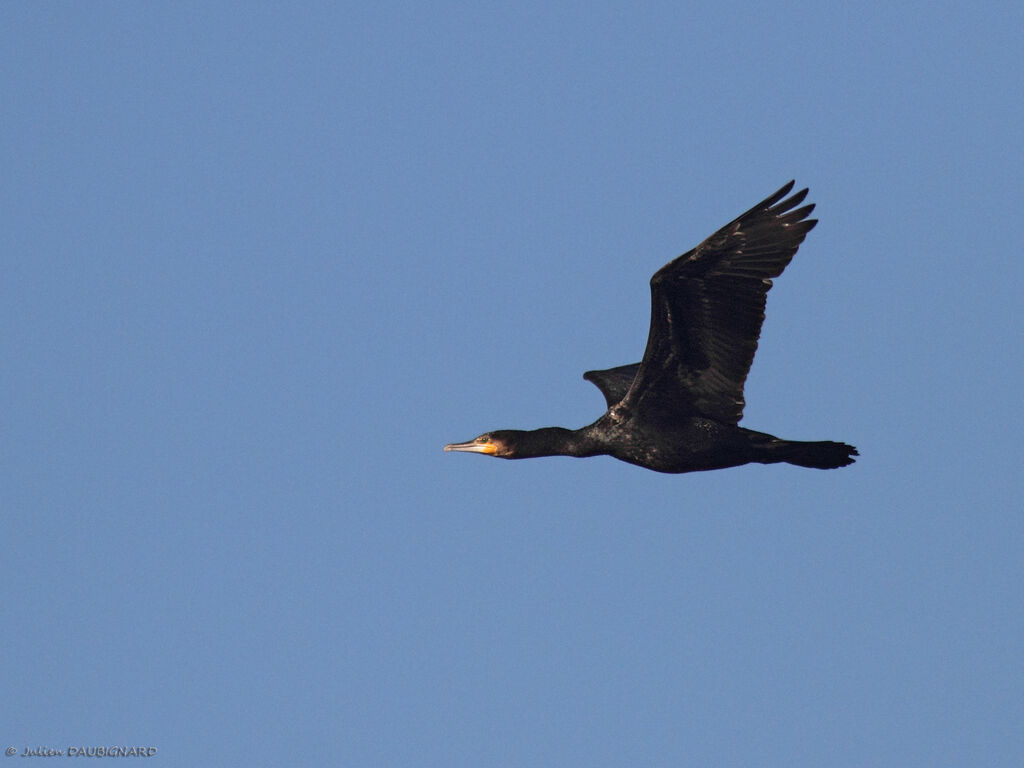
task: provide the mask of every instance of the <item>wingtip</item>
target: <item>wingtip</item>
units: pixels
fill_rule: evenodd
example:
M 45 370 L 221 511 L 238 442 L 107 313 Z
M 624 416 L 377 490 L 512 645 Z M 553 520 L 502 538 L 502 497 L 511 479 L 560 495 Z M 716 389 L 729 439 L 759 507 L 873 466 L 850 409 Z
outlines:
M 753 209 L 758 210 L 764 208 L 770 208 L 776 205 L 779 201 L 784 199 L 791 191 L 795 184 L 795 180 L 791 180 Z

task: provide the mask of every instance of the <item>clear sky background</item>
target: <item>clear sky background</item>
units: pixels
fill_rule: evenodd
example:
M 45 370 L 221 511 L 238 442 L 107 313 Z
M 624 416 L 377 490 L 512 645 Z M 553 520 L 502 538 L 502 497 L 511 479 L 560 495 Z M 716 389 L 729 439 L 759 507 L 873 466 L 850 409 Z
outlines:
M 1024 502 L 1021 475 L 1021 210 L 1024 203 L 1024 7 L 1019 2 L 715 3 L 234 3 L 6 2 L 0 12 L 0 512 L 0 748 L 155 745 L 160 766 L 279 766 L 1018 766 L 1024 763 Z M 581 372 L 639 360 L 649 327 L 649 275 L 791 178 L 810 187 L 820 221 L 772 292 L 742 424 L 793 439 L 842 439 L 861 449 L 857 465 L 832 472 L 764 465 L 682 476 L 660 475 L 606 458 L 508 462 L 440 450 L 492 428 L 585 425 L 603 412 L 603 399 Z

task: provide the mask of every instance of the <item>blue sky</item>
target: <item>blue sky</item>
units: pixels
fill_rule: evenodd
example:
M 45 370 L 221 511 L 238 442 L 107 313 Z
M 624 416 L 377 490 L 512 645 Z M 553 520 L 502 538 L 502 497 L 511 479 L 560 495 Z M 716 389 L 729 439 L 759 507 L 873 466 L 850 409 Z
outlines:
M 0 13 L 0 260 L 0 500 L 5 532 L 0 545 L 0 747 L 154 745 L 160 765 L 535 766 L 1012 766 L 1024 762 L 1024 637 L 1020 379 L 1024 109 L 1019 3 L 736 3 L 305 3 L 7 3 Z M 650 274 L 792 177 L 810 188 L 820 222 L 771 293 L 743 425 L 791 438 L 847 440 L 862 451 L 854 467 L 828 472 L 773 465 L 667 477 L 604 458 L 508 462 L 441 452 L 442 445 L 498 427 L 581 426 L 601 414 L 603 399 L 581 372 L 639 360 L 647 337 Z

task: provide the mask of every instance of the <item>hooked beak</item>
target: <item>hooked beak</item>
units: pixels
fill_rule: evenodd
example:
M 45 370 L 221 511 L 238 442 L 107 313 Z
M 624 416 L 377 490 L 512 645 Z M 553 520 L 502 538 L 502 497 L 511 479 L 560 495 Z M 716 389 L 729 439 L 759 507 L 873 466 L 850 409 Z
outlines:
M 462 443 L 449 444 L 444 447 L 444 451 L 468 452 L 479 453 L 489 455 L 495 455 L 497 448 L 495 444 L 490 442 L 484 443 L 473 441 Z

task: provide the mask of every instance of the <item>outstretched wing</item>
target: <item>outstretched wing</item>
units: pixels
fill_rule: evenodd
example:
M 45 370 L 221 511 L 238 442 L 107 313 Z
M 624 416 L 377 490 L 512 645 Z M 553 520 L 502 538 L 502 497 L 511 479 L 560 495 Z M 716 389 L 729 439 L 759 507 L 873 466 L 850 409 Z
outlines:
M 635 363 L 602 370 L 595 370 L 584 372 L 583 378 L 595 384 L 601 391 L 605 398 L 609 408 L 621 401 L 627 393 L 641 364 Z
M 815 205 L 796 208 L 807 197 L 807 188 L 786 198 L 793 187 L 793 181 L 724 227 L 689 252 L 666 264 L 651 278 L 652 310 L 649 338 L 641 366 L 620 406 L 654 418 L 700 414 L 725 423 L 738 423 L 744 407 L 743 387 L 755 354 L 771 280 L 784 270 L 817 220 L 807 219 Z

